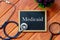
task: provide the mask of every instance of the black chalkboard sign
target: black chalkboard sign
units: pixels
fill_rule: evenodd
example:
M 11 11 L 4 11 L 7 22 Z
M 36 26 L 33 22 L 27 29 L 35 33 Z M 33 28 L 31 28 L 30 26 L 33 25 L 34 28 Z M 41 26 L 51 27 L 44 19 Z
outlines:
M 24 31 L 25 32 L 45 32 L 47 29 L 46 25 L 47 23 L 47 19 L 46 15 L 47 17 L 46 10 L 41 10 L 43 11 L 37 10 L 28 10 L 30 11 L 26 10 L 22 10 L 24 11 L 20 11 L 19 14 L 19 31 L 23 29 L 21 28 L 25 28 Z

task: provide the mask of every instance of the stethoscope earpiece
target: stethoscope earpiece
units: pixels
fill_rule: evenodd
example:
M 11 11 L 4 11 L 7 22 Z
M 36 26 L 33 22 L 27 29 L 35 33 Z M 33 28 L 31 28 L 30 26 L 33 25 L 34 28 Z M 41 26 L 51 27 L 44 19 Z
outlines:
M 8 1 L 4 1 L 9 4 L 11 3 Z
M 0 2 L 7 2 L 5 3 L 10 4 L 12 3 L 7 0 L 0 0 Z

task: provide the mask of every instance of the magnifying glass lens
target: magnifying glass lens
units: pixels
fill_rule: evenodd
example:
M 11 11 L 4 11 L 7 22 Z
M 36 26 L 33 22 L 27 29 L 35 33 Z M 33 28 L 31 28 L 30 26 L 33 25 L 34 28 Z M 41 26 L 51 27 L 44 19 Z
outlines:
M 58 24 L 52 24 L 50 27 L 50 29 L 51 33 L 56 34 L 58 34 L 60 31 L 60 25 Z

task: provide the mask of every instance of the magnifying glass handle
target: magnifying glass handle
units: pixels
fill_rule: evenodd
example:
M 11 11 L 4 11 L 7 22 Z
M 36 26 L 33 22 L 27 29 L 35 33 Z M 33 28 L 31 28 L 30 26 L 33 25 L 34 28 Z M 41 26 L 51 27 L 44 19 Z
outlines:
M 53 38 L 53 35 L 51 35 L 50 40 L 54 39 Z

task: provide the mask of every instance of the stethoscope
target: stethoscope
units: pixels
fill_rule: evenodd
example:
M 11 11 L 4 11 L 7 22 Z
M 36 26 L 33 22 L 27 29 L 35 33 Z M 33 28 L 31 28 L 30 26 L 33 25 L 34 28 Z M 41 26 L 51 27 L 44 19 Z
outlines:
M 6 32 L 6 30 L 5 30 L 7 26 L 9 23 L 13 23 L 17 25 L 15 26 L 19 26 L 17 22 L 13 21 L 9 21 L 10 18 L 9 17 L 7 21 L 6 19 L 6 21 L 0 28 L 1 30 L 2 28 L 5 35 L 6 36 L 9 38 L 4 38 L 0 36 L 1 39 L 4 40 L 9 40 L 17 38 L 22 32 L 24 30 L 28 28 L 25 26 L 21 26 L 23 27 L 19 29 L 22 29 L 16 33 L 17 34 L 13 36 L 9 36 Z M 2 1 L 8 3 L 6 4 L 14 5 L 7 0 L 3 0 L 1 1 L 0 1 L 1 3 Z M 16 9 L 16 6 L 13 7 L 15 8 L 10 17 L 13 15 Z M 25 29 L 25 27 L 26 27 L 26 28 Z

